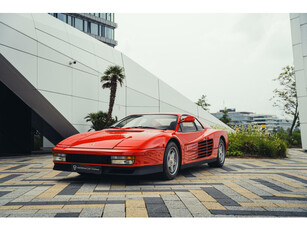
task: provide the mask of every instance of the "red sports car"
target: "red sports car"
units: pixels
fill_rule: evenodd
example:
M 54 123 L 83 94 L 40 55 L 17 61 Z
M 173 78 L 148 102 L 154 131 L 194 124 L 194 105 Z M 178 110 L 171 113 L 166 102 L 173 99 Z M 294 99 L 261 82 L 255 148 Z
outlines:
M 128 116 L 106 129 L 100 131 L 83 133 L 72 136 L 62 141 L 53 148 L 54 169 L 57 170 L 77 172 L 81 174 L 87 174 L 89 173 L 100 174 L 104 173 L 109 174 L 141 175 L 162 172 L 167 179 L 171 179 L 175 178 L 179 170 L 191 166 L 202 163 L 207 163 L 211 166 L 222 167 L 225 160 L 225 155 L 228 145 L 228 137 L 226 131 L 212 129 L 203 125 L 197 118 L 184 114 L 168 114 L 137 114 Z

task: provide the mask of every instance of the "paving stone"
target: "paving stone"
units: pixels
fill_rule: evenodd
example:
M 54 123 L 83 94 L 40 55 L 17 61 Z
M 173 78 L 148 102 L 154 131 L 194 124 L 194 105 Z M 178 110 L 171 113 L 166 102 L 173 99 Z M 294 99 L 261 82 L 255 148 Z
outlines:
M 103 211 L 104 208 L 83 208 L 81 213 L 80 213 L 79 217 L 102 217 Z
M 191 213 L 187 210 L 189 209 L 183 208 L 185 209 L 169 209 L 169 210 L 171 217 L 192 217 Z

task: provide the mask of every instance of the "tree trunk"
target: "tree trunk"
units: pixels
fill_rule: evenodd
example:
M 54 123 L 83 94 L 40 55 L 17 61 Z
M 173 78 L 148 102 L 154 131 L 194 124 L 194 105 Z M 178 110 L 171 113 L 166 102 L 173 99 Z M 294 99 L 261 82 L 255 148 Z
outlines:
M 112 78 L 111 82 L 110 93 L 109 110 L 108 111 L 107 122 L 106 126 L 108 124 L 111 118 L 114 104 L 115 100 L 117 87 L 117 83 L 115 79 L 114 81 Z
M 293 120 L 289 133 L 290 136 L 292 136 L 292 133 L 295 125 L 298 118 L 298 110 L 297 112 L 298 108 L 298 104 L 296 104 L 296 107 L 294 116 Z

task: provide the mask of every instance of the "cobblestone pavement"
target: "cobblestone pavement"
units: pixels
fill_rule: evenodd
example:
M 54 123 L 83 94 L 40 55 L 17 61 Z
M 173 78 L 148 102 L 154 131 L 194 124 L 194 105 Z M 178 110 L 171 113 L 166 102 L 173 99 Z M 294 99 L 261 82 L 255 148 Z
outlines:
M 52 155 L 25 156 L 0 158 L 0 217 L 204 217 L 239 216 L 254 216 L 271 217 L 278 216 L 287 217 L 292 216 L 307 217 L 307 153 L 292 148 L 289 152 L 289 159 L 249 159 L 227 158 L 224 168 L 211 168 L 205 165 L 188 169 L 181 172 L 175 180 L 168 181 L 162 180 L 159 176 L 127 177 L 113 176 L 91 177 L 82 177 L 78 173 L 53 171 Z

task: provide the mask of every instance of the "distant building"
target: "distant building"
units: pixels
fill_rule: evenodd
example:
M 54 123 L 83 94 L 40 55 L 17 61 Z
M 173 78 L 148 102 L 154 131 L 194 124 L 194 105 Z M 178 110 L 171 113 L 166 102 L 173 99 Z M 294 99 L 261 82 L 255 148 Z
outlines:
M 117 46 L 117 41 L 115 40 L 114 31 L 117 25 L 114 21 L 114 13 L 48 13 L 51 15 L 68 24 L 81 31 L 107 44 L 112 47 Z
M 264 125 L 268 131 L 278 130 L 282 129 L 286 130 L 291 127 L 291 122 L 285 119 L 281 119 L 274 115 L 272 115 L 256 114 L 252 112 L 248 112 L 244 111 L 238 112 L 234 108 L 232 109 L 227 109 L 228 113 L 227 112 L 228 116 L 231 120 L 230 124 L 234 126 L 237 125 L 244 125 L 242 126 L 246 127 L 249 125 L 260 125 L 258 126 Z M 212 113 L 212 115 L 219 119 L 223 116 L 223 111 L 225 110 L 220 110 L 220 111 L 216 113 Z

